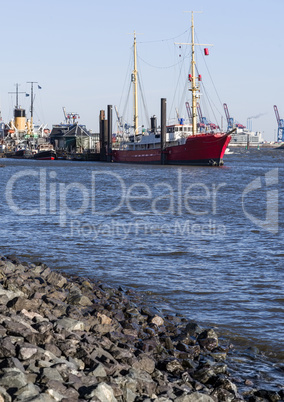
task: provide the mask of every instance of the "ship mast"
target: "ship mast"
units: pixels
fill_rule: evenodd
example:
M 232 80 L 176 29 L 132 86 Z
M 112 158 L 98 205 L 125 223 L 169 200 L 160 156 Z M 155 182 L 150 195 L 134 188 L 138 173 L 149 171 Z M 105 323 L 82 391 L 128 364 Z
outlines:
M 33 134 L 33 107 L 34 99 L 33 88 L 33 84 L 38 83 L 36 82 L 30 81 L 32 82 L 26 82 L 31 84 L 31 106 L 30 110 L 31 114 L 30 125 L 30 133 L 28 134 Z
M 188 90 L 192 91 L 192 133 L 193 135 L 197 134 L 197 99 L 199 96 L 199 86 L 197 82 L 196 70 L 195 53 L 195 46 L 213 46 L 210 44 L 201 44 L 195 43 L 194 38 L 194 12 L 199 12 L 197 11 L 191 11 L 192 16 L 191 17 L 191 43 L 176 43 L 174 44 L 183 45 L 191 45 L 191 72 L 190 77 L 189 79 L 191 83 L 191 88 Z
M 193 13 L 192 11 L 191 24 L 191 35 L 192 39 L 191 44 L 192 51 L 191 66 L 191 71 L 192 79 L 191 83 L 192 83 L 191 87 L 192 95 L 192 133 L 194 136 L 197 132 L 197 104 L 196 100 L 197 96 L 197 92 L 199 91 L 199 87 L 196 84 L 196 76 L 195 53 L 194 32 L 194 22 Z
M 134 30 L 134 69 L 132 75 L 133 88 L 134 100 L 134 104 L 133 102 L 134 108 L 134 139 L 138 132 L 138 98 L 137 71 L 137 58 L 136 39 L 136 34 Z

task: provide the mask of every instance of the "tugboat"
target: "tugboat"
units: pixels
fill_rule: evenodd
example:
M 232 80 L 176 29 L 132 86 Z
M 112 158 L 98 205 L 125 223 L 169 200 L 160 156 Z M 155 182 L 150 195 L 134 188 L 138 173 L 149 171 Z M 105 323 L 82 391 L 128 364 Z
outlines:
M 192 11 L 191 26 L 191 74 L 189 74 L 190 91 L 192 92 L 191 119 L 192 124 L 185 124 L 183 119 L 179 119 L 178 124 L 171 125 L 166 127 L 166 135 L 164 147 L 161 146 L 161 135 L 156 130 L 154 121 L 150 131 L 142 134 L 138 134 L 138 111 L 137 88 L 137 66 L 136 43 L 136 35 L 134 31 L 134 69 L 132 73 L 132 78 L 134 94 L 134 135 L 128 137 L 126 141 L 120 141 L 113 147 L 112 156 L 113 162 L 126 163 L 134 163 L 157 164 L 162 163 L 176 165 L 197 165 L 218 166 L 223 165 L 223 156 L 228 145 L 231 139 L 231 134 L 233 130 L 229 132 L 217 132 L 213 131 L 206 133 L 202 133 L 198 132 L 197 123 L 197 101 L 200 92 L 199 83 L 201 78 L 196 71 L 195 55 L 194 26 L 193 12 Z M 205 55 L 208 49 L 204 49 Z
M 34 159 L 41 160 L 53 160 L 57 159 L 56 153 L 54 149 L 52 144 L 49 143 L 39 144 L 37 151 L 34 155 Z
M 24 159 L 29 158 L 33 158 L 35 153 L 38 152 L 38 148 L 39 144 L 45 145 L 49 145 L 47 142 L 47 136 L 49 131 L 43 125 L 35 127 L 33 123 L 33 110 L 34 94 L 33 85 L 35 82 L 31 82 L 31 119 L 27 121 L 25 109 L 21 108 L 18 101 L 20 91 L 18 90 L 19 84 L 16 84 L 16 92 L 11 92 L 12 94 L 16 93 L 16 104 L 14 108 L 14 117 L 7 126 L 8 126 L 8 133 L 5 139 L 6 149 L 5 156 L 9 158 L 19 158 Z

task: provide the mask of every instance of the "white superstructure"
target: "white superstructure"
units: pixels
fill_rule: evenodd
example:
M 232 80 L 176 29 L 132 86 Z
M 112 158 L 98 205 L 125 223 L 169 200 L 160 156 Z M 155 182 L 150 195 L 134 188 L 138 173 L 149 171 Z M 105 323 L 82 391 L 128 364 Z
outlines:
M 262 144 L 264 141 L 261 132 L 254 132 L 249 130 L 245 128 L 243 129 L 237 128 L 236 132 L 232 134 L 232 138 L 230 142 L 230 147 L 233 146 L 258 146 Z

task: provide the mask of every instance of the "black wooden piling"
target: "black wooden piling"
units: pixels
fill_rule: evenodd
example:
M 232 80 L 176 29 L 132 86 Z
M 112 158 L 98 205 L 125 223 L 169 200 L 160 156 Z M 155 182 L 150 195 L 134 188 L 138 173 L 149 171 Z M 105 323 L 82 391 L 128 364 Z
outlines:
M 106 111 L 102 110 L 100 112 L 100 161 L 106 161 L 107 159 L 107 131 L 108 133 L 107 126 L 107 120 L 105 120 L 105 112 Z
M 108 130 L 107 132 L 108 134 L 107 139 L 108 137 L 107 143 L 108 141 L 107 152 L 107 161 L 110 162 L 112 161 L 112 105 L 108 105 L 107 114 L 108 126 Z
M 163 165 L 167 163 L 166 152 L 165 154 L 166 144 L 166 98 L 161 98 L 161 142 L 161 164 Z

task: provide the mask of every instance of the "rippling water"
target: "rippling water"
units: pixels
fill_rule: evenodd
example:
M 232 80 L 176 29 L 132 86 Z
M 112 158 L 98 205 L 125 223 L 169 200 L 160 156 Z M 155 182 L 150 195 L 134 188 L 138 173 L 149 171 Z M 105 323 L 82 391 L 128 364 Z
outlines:
M 145 292 L 164 309 L 179 312 L 202 324 L 217 327 L 223 335 L 242 347 L 256 346 L 275 362 L 283 364 L 284 315 L 283 274 L 284 259 L 283 238 L 283 167 L 284 151 L 269 149 L 236 149 L 233 154 L 225 156 L 225 166 L 221 168 L 123 165 L 91 162 L 43 161 L 1 159 L 1 184 L 1 254 L 12 253 L 30 260 L 41 260 L 58 269 L 104 280 L 110 284 L 128 286 Z

